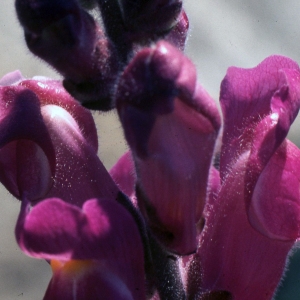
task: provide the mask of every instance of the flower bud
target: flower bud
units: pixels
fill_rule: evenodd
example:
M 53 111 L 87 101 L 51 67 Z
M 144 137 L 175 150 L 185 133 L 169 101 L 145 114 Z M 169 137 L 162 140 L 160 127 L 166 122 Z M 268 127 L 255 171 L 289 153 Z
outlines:
M 145 48 L 136 55 L 124 72 L 120 80 L 116 98 L 118 111 L 124 130 L 125 136 L 131 149 L 135 163 L 137 176 L 137 199 L 140 208 L 156 237 L 170 250 L 176 253 L 185 254 L 193 252 L 196 248 L 197 224 L 202 214 L 206 198 L 207 183 L 215 142 L 220 124 L 219 114 L 214 102 L 202 87 L 196 83 L 196 71 L 191 62 L 178 50 L 166 42 L 160 42 L 152 48 Z

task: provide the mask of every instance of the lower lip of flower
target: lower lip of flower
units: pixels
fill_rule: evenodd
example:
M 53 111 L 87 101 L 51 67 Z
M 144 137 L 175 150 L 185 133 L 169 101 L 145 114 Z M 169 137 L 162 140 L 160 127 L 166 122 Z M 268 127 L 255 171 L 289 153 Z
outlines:
M 64 275 L 74 277 L 74 276 L 79 277 L 80 277 L 87 272 L 87 271 L 92 269 L 95 265 L 95 263 L 91 260 L 72 260 L 65 262 L 64 262 L 52 259 L 50 263 L 51 265 L 52 270 L 54 274 L 58 272 L 62 272 Z

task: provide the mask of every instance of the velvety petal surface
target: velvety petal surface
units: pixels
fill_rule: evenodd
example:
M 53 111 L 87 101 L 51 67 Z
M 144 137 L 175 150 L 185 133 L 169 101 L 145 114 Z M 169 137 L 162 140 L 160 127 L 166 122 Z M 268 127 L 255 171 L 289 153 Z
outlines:
M 81 133 L 91 146 L 97 151 L 98 147 L 98 138 L 95 124 L 92 116 L 90 112 L 86 109 L 85 109 L 76 101 L 67 92 L 62 85 L 61 81 L 38 77 L 31 80 L 24 80 L 19 84 L 31 90 L 38 96 L 41 106 L 48 105 L 56 105 L 66 110 L 74 119 L 76 123 L 80 124 L 80 129 Z
M 187 16 L 184 10 L 182 10 L 178 18 L 177 24 L 174 26 L 170 32 L 164 39 L 165 40 L 176 46 L 179 50 L 184 51 L 189 27 L 189 21 Z
M 274 56 L 268 58 L 255 68 L 250 70 L 230 69 L 222 84 L 221 97 L 221 103 L 225 104 L 224 114 L 235 111 L 237 99 L 242 103 L 239 107 L 239 114 L 244 116 L 242 127 L 247 125 L 238 137 L 233 135 L 234 125 L 228 127 L 233 131 L 229 132 L 225 125 L 221 158 L 221 172 L 226 170 L 233 159 L 227 154 L 234 156 L 240 154 L 244 151 L 250 150 L 245 177 L 245 196 L 246 208 L 249 212 L 249 220 L 253 226 L 261 232 L 274 238 L 295 240 L 298 235 L 298 206 L 297 202 L 298 195 L 292 193 L 297 193 L 298 188 L 288 190 L 284 188 L 286 180 L 298 186 L 296 171 L 290 171 L 292 164 L 296 168 L 298 161 L 297 149 L 289 143 L 282 145 L 291 125 L 298 113 L 300 105 L 300 76 L 299 67 L 289 59 L 281 56 Z M 243 86 L 244 81 L 248 86 L 250 82 L 256 82 L 260 85 L 252 85 L 252 90 L 246 89 L 252 100 L 239 97 L 240 89 L 236 79 Z M 272 189 L 277 197 L 271 197 L 270 185 L 275 185 Z M 230 100 L 228 92 L 227 86 L 231 86 Z M 250 71 L 251 79 L 245 77 Z M 283 178 L 279 173 L 280 165 Z M 268 213 L 265 207 L 267 202 L 268 208 Z M 267 174 L 272 174 L 271 180 Z M 277 154 L 273 155 L 280 146 Z M 281 209 L 281 216 L 277 213 Z M 257 180 L 260 181 L 257 187 Z M 228 118 L 233 117 L 228 114 Z M 252 121 L 250 125 L 246 123 Z M 261 219 L 264 214 L 263 222 Z M 294 203 L 293 208 L 290 207 Z
M 300 181 L 300 150 L 293 144 L 287 140 L 280 147 L 275 153 L 260 176 L 255 187 L 249 209 L 249 216 L 251 224 L 258 230 L 267 236 L 274 239 L 295 241 L 300 235 L 300 197 L 299 193 Z
M 112 178 L 117 185 L 120 190 L 121 191 L 125 194 L 134 202 L 136 201 L 135 196 L 135 192 L 136 174 L 134 164 L 134 162 L 130 151 L 128 151 L 122 155 L 117 162 L 111 169 L 109 172 Z
M 286 257 L 294 242 L 299 237 L 299 181 L 297 172 L 299 163 L 299 150 L 292 144 L 284 139 L 298 112 L 300 103 L 300 75 L 298 65 L 290 59 L 279 56 L 273 56 L 268 58 L 255 68 L 249 70 L 234 68 L 230 68 L 221 86 L 221 103 L 224 115 L 224 127 L 220 166 L 221 176 L 221 188 L 216 198 L 210 198 L 205 215 L 206 221 L 195 260 L 200 263 L 203 276 L 199 293 L 213 291 L 228 291 L 234 299 L 271 299 L 284 269 Z
M 35 93 L 30 90 L 23 87 L 12 85 L 14 86 L 0 86 L 0 149 L 0 180 L 15 197 L 20 198 L 25 194 L 32 199 L 36 199 L 46 194 L 52 184 L 52 177 L 55 172 L 55 155 L 53 145 L 47 128 L 44 123 L 40 109 L 40 103 L 38 98 Z M 19 74 L 15 73 L 7 76 L 11 78 L 2 80 L 13 82 Z
M 232 67 L 228 69 L 227 74 L 222 82 L 220 100 L 224 118 L 224 125 L 223 140 L 220 167 L 222 181 L 241 153 L 251 148 L 257 152 L 261 151 L 260 155 L 264 155 L 264 165 L 284 139 L 292 122 L 298 113 L 299 105 L 299 66 L 292 60 L 286 57 L 280 56 L 270 56 L 256 67 L 251 69 L 245 69 Z M 258 142 L 266 141 L 271 134 L 273 141 L 268 150 L 268 154 L 261 152 L 266 152 L 266 146 L 262 151 L 262 147 L 257 145 L 251 146 L 254 140 Z
M 144 299 L 145 290 L 144 283 L 144 266 L 143 247 L 137 226 L 129 213 L 117 202 L 105 199 L 92 199 L 85 202 L 82 208 L 67 203 L 57 198 L 51 198 L 42 201 L 29 210 L 29 202 L 23 201 L 21 210 L 16 229 L 16 234 L 18 243 L 22 250 L 29 255 L 38 258 L 43 258 L 49 260 L 58 260 L 64 263 L 73 260 L 89 260 L 96 261 L 101 264 L 116 276 L 120 278 L 131 292 L 133 299 Z M 100 274 L 95 275 L 102 277 L 100 270 Z
M 56 156 L 56 166 L 55 181 L 52 189 L 47 193 L 46 197 L 58 197 L 64 199 L 64 201 L 77 205 L 81 207 L 86 199 L 97 197 L 106 197 L 110 199 L 116 199 L 119 190 L 111 178 L 107 171 L 98 157 L 94 147 L 90 146 L 84 137 L 78 123 L 74 119 L 71 114 L 61 107 L 54 105 L 44 105 L 42 111 L 44 121 L 49 131 L 55 148 Z
M 197 253 L 194 258 L 196 264 L 200 264 L 201 268 L 201 279 L 200 281 L 192 277 L 200 275 L 191 268 L 190 275 L 198 285 L 198 293 L 212 291 L 223 291 L 229 292 L 234 299 L 240 299 L 249 300 L 253 299 L 262 300 L 271 299 L 275 289 L 282 275 L 285 265 L 286 257 L 294 242 L 292 241 L 280 241 L 266 237 L 253 228 L 250 224 L 247 217 L 244 199 L 245 195 L 244 184 L 244 176 L 246 169 L 246 163 L 250 153 L 244 153 L 239 159 L 233 167 L 232 172 L 227 177 L 222 186 L 217 199 L 211 199 L 207 207 L 205 228 L 202 233 Z
M 39 77 L 31 80 L 23 80 L 18 84 L 33 91 L 38 97 L 40 102 L 43 120 L 50 134 L 52 143 L 54 147 L 56 160 L 55 167 L 54 185 L 44 197 L 58 197 L 63 199 L 68 202 L 81 206 L 86 199 L 97 197 L 116 197 L 118 190 L 116 186 L 103 165 L 97 156 L 98 142 L 95 124 L 91 113 L 74 100 L 65 90 L 59 81 Z
M 171 250 L 181 254 L 192 253 L 196 248 L 196 224 L 200 219 L 205 202 L 207 181 L 216 138 L 220 124 L 220 118 L 215 103 L 201 86 L 196 83 L 196 71 L 191 62 L 178 50 L 166 42 L 160 42 L 152 48 L 145 48 L 136 55 L 122 75 L 117 93 L 117 107 L 124 130 L 125 136 L 131 149 L 136 166 L 138 190 L 137 197 L 140 209 L 158 238 Z
M 71 261 L 66 263 L 60 268 L 54 271 L 54 275 L 50 282 L 43 300 L 84 300 L 89 299 L 100 300 L 104 299 L 115 300 L 124 300 L 143 299 L 141 298 L 134 298 L 131 292 L 122 280 L 115 275 L 100 262 L 88 261 Z
M 1 179 L 6 186 L 16 197 L 21 198 L 21 190 L 26 192 L 26 197 L 32 201 L 51 196 L 62 197 L 67 201 L 76 203 L 80 206 L 87 198 L 117 194 L 117 189 L 104 167 L 97 156 L 98 145 L 96 129 L 91 113 L 80 106 L 65 90 L 59 81 L 39 77 L 31 80 L 24 80 L 19 72 L 15 72 L 7 75 L 2 79 L 2 83 L 13 83 L 11 87 L 1 87 L 2 113 L 0 147 L 4 146 L 0 151 L 0 162 L 2 166 L 0 173 Z M 102 177 L 105 188 L 99 186 L 95 181 Z M 85 192 L 88 183 L 90 187 L 89 192 Z M 75 185 L 74 182 L 80 182 L 80 185 Z

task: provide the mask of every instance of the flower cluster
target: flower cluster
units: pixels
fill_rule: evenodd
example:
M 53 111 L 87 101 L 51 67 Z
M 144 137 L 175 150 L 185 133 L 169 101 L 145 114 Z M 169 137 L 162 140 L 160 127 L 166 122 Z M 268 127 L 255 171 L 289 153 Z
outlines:
M 27 255 L 48 261 L 54 273 L 43 299 L 176 300 L 203 300 L 207 299 L 264 300 L 271 299 L 283 273 L 288 253 L 300 236 L 300 150 L 285 138 L 300 108 L 300 68 L 293 60 L 280 56 L 269 57 L 253 69 L 230 68 L 221 84 L 220 98 L 222 120 L 215 102 L 198 82 L 194 65 L 183 53 L 188 27 L 188 20 L 180 0 L 64 0 L 15 0 L 19 20 L 24 29 L 26 43 L 31 51 L 55 68 L 64 78 L 62 82 L 42 77 L 26 79 L 17 71 L 5 75 L 0 81 L 0 181 L 22 204 L 15 231 L 18 244 Z M 116 108 L 129 149 L 108 173 L 97 156 L 98 138 L 92 115 L 88 109 L 107 110 Z M 101 24 L 94 17 L 97 12 L 101 15 Z

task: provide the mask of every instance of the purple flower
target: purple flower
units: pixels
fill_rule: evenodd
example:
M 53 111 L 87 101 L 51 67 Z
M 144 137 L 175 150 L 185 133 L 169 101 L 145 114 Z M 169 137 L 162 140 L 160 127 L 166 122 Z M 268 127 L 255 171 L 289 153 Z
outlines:
M 67 1 L 53 0 L 39 0 L 35 1 L 29 0 L 16 0 L 16 9 L 18 18 L 24 29 L 25 40 L 29 49 L 36 55 L 43 59 L 64 76 L 64 86 L 76 99 L 88 106 L 93 106 L 96 104 L 104 110 L 110 109 L 112 88 L 115 82 L 119 64 L 114 47 L 110 41 L 105 35 L 104 31 L 91 16 L 79 5 L 78 1 L 72 0 Z
M 191 62 L 178 50 L 166 42 L 162 41 L 151 48 L 145 48 L 136 55 L 125 70 L 120 79 L 116 96 L 117 108 L 124 130 L 125 136 L 131 149 L 136 169 L 137 182 L 136 187 L 136 194 L 139 207 L 154 234 L 169 250 L 179 254 L 188 254 L 196 250 L 197 224 L 201 218 L 206 198 L 208 177 L 216 139 L 220 123 L 219 114 L 214 102 L 204 89 L 196 81 L 196 71 Z
M 123 206 L 112 199 L 102 198 L 86 200 L 81 209 L 58 198 L 48 198 L 39 203 L 29 211 L 29 204 L 24 201 L 16 228 L 17 241 L 22 250 L 29 256 L 50 260 L 53 272 L 53 276 L 46 292 L 44 299 L 130 299 L 138 300 L 145 299 L 144 256 L 142 244 L 138 229 L 132 217 Z
M 205 210 L 206 222 L 200 238 L 199 247 L 190 267 L 190 280 L 196 282 L 195 265 L 200 264 L 201 271 L 197 272 L 201 279 L 198 283 L 200 290 L 191 290 L 194 296 L 203 293 L 220 293 L 236 299 L 270 299 L 282 275 L 287 255 L 300 233 L 299 171 L 300 163 L 300 150 L 289 141 L 285 139 L 289 129 L 297 114 L 300 106 L 300 71 L 298 65 L 290 59 L 279 56 L 271 56 L 253 69 L 230 68 L 221 86 L 221 105 L 224 117 L 224 125 L 220 164 L 220 189 L 211 196 Z M 215 173 L 213 180 L 217 180 Z
M 221 85 L 220 101 L 223 114 L 223 131 L 220 137 L 221 118 L 214 101 L 197 81 L 195 67 L 183 53 L 189 25 L 181 0 L 65 0 L 16 0 L 15 5 L 28 48 L 63 75 L 63 82 L 37 77 L 26 81 L 18 71 L 0 78 L 0 180 L 11 193 L 22 202 L 15 232 L 18 244 L 27 255 L 48 261 L 54 271 L 44 299 L 174 300 L 189 299 L 271 299 L 282 275 L 288 253 L 300 235 L 300 150 L 285 138 L 300 108 L 300 68 L 293 60 L 279 56 L 269 57 L 253 69 L 230 68 Z M 129 148 L 108 174 L 97 155 L 98 139 L 92 115 L 69 95 L 67 91 L 87 108 L 108 110 L 116 107 Z M 99 13 L 100 24 L 95 13 Z
M 92 299 L 145 299 L 144 253 L 139 230 L 130 213 L 116 201 L 120 192 L 97 156 L 97 134 L 91 113 L 77 103 L 64 89 L 58 81 L 41 78 L 26 80 L 16 71 L 0 79 L 0 108 L 2 116 L 0 120 L 0 144 L 1 180 L 10 191 L 22 201 L 21 209 L 16 228 L 17 241 L 21 249 L 30 256 L 50 261 L 54 273 L 44 299 L 78 299 L 88 294 Z
M 70 203 L 81 206 L 86 199 L 102 196 L 116 198 L 118 191 L 97 155 L 98 141 L 94 121 L 89 111 L 81 107 L 65 90 L 59 81 L 42 78 L 37 78 L 30 81 L 20 77 L 13 85 L 0 87 L 2 104 L 2 113 L 5 117 L 1 123 L 3 127 L 9 120 L 9 129 L 0 131 L 6 133 L 1 142 L 3 146 L 0 153 L 0 161 L 3 165 L 0 179 L 13 195 L 20 199 L 25 192 L 27 198 L 30 202 L 50 197 L 59 197 Z M 27 190 L 38 186 L 42 187 L 46 184 L 35 184 L 39 180 L 48 184 L 38 193 Z M 31 141 L 30 147 L 25 154 L 24 139 Z M 9 133 L 14 143 L 7 143 L 6 137 Z M 39 146 L 44 151 L 38 151 L 34 148 Z M 43 174 L 36 174 L 33 172 L 41 172 L 43 169 Z M 32 184 L 28 180 L 33 180 Z M 84 188 L 88 185 L 89 189 Z

